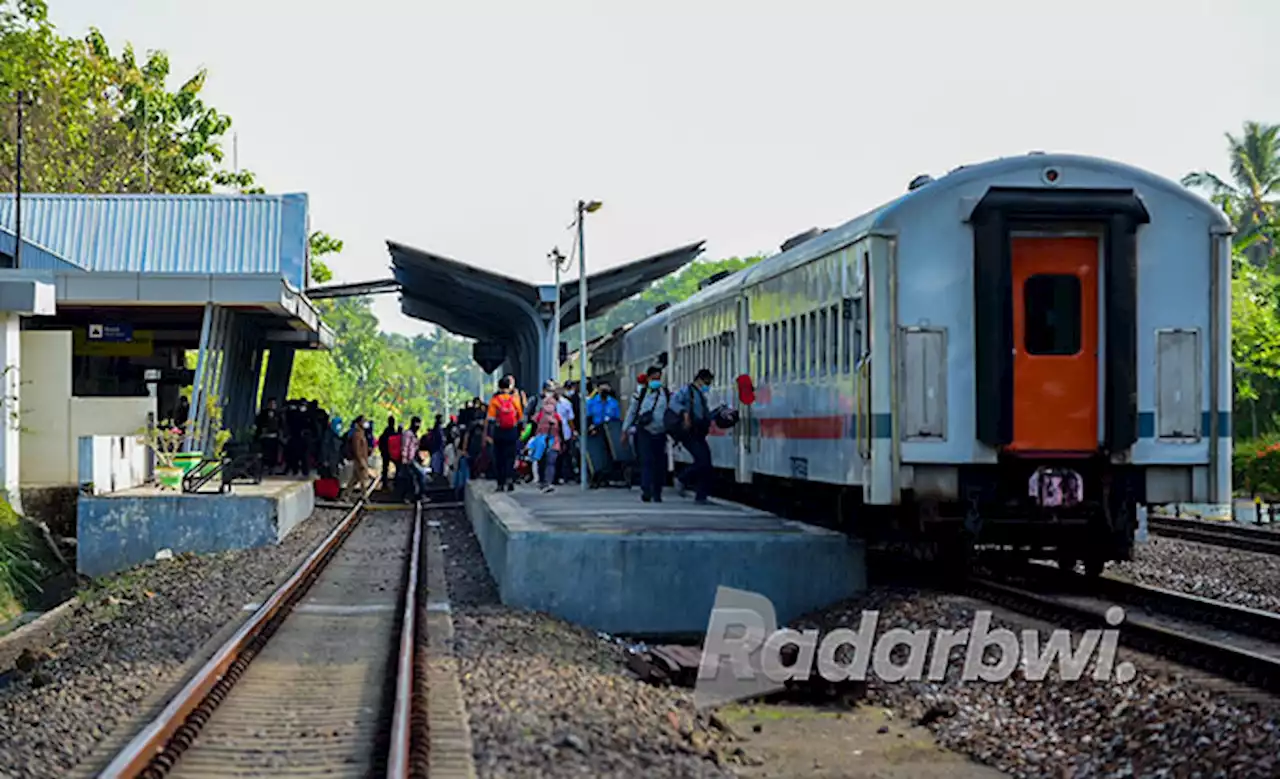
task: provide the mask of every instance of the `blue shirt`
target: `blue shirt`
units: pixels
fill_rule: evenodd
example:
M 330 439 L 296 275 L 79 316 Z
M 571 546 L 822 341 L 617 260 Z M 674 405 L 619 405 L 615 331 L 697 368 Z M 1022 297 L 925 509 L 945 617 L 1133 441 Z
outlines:
M 695 420 L 707 420 L 710 416 L 710 410 L 705 389 L 698 390 L 693 384 L 688 384 L 672 395 L 669 408 L 679 414 L 690 413 L 691 418 Z M 692 393 L 697 391 L 700 397 L 695 400 Z
M 616 397 L 604 398 L 597 394 L 588 398 L 587 405 L 587 413 L 590 424 L 598 426 L 610 421 L 621 419 L 620 406 Z

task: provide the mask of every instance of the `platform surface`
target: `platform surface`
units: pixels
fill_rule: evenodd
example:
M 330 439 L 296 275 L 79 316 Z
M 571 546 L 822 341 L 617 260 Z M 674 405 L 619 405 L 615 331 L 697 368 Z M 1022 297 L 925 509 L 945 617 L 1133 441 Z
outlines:
M 637 491 L 602 489 L 583 493 L 572 485 L 547 495 L 525 487 L 512 493 L 495 493 L 492 481 L 472 481 L 467 487 L 466 510 L 505 605 L 546 612 L 597 630 L 628 636 L 700 636 L 705 632 L 718 585 L 758 592 L 772 600 L 780 624 L 865 590 L 865 558 L 862 544 L 839 533 L 779 518 L 772 514 L 719 500 L 702 506 L 671 493 L 661 504 L 642 504 Z
M 185 494 L 146 485 L 97 496 L 81 495 L 77 507 L 77 570 L 87 576 L 102 576 L 154 559 L 157 552 L 168 548 L 176 555 L 184 552 L 207 553 L 257 547 L 278 542 L 314 511 L 314 488 L 311 481 L 268 477 L 259 484 L 235 484 L 231 494 Z

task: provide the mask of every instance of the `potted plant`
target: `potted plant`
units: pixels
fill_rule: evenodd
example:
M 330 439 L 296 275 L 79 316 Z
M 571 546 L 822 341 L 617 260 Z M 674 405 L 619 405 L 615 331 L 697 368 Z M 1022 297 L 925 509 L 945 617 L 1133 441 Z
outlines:
M 138 432 L 139 441 L 149 447 L 156 456 L 156 479 L 162 489 L 180 489 L 183 476 L 198 467 L 206 454 L 201 451 L 183 451 L 183 445 L 188 436 L 194 433 L 194 418 L 190 416 L 181 427 L 168 420 Z M 211 398 L 206 398 L 205 415 L 214 432 L 214 455 L 219 456 L 231 434 L 222 428 L 222 407 Z

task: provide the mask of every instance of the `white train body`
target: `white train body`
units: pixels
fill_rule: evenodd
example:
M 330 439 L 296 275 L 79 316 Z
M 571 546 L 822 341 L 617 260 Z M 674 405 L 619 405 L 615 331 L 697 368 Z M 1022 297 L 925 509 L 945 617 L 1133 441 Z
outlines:
M 1095 545 L 1107 559 L 1126 556 L 1132 536 L 1132 507 L 1139 503 L 1226 501 L 1230 495 L 1230 225 L 1220 211 L 1175 183 L 1129 166 L 1087 157 L 1037 154 L 967 166 L 701 290 L 691 298 L 639 323 L 623 336 L 620 392 L 627 397 L 647 365 L 665 362 L 671 388 L 685 384 L 703 366 L 715 372 L 712 401 L 738 407 L 742 422 L 710 437 L 713 465 L 741 484 L 777 479 L 852 490 L 863 507 L 915 505 L 931 517 L 960 513 L 967 528 L 994 542 L 1041 544 L 1038 528 L 1079 523 L 1093 530 L 1059 543 L 1087 556 Z M 1027 505 L 1029 476 L 1048 467 L 1080 474 L 1087 506 Z M 735 378 L 744 373 L 755 383 L 754 404 L 739 403 Z M 1116 543 L 1098 545 L 1098 531 Z

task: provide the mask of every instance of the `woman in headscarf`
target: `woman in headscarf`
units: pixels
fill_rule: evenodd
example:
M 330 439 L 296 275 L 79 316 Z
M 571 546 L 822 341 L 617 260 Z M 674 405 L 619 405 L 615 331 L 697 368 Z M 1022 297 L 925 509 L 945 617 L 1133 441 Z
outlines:
M 555 490 L 551 483 L 555 476 L 557 460 L 563 444 L 562 420 L 557 411 L 558 395 L 554 382 L 548 382 L 541 399 L 541 404 L 533 419 L 535 436 L 545 437 L 546 445 L 539 472 L 539 482 L 541 490 L 546 494 Z

